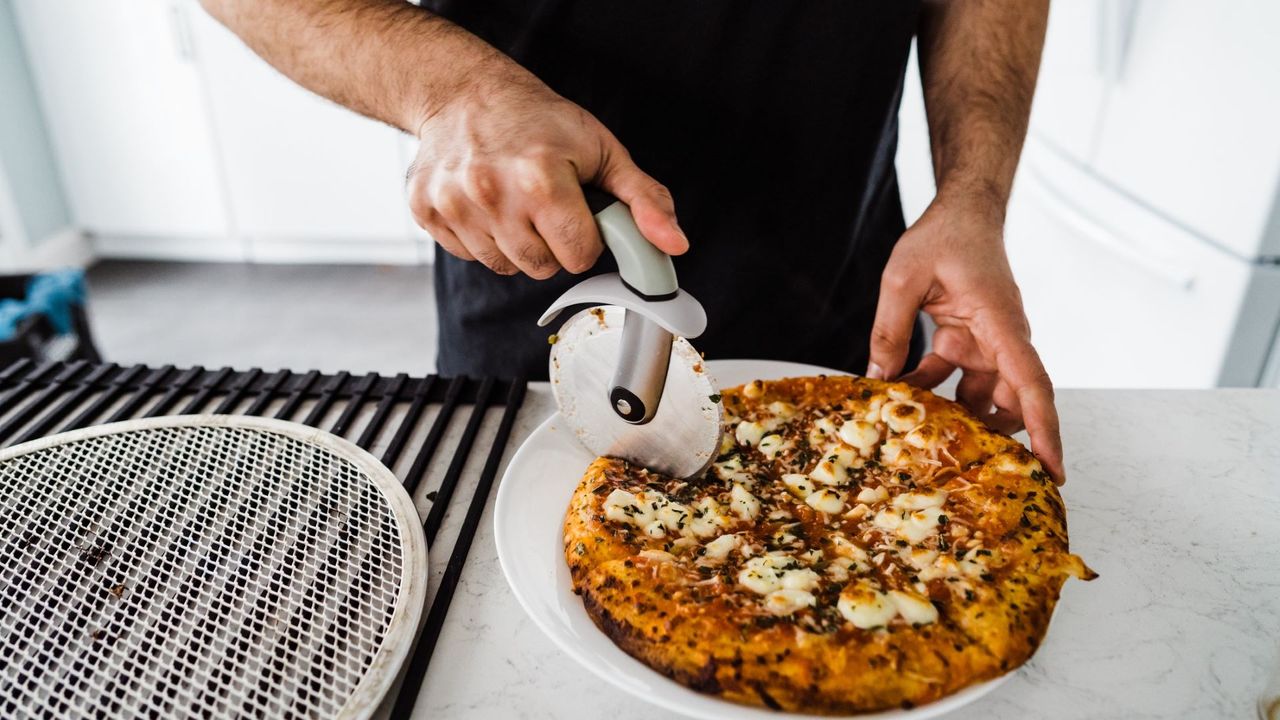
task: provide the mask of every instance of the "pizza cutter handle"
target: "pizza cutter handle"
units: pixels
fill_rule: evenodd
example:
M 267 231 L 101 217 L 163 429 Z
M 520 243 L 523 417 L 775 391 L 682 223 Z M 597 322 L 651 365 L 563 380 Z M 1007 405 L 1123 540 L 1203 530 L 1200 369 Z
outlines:
M 645 300 L 658 301 L 674 298 L 679 288 L 671 257 L 660 250 L 644 237 L 636 225 L 628 206 L 611 195 L 595 187 L 584 186 L 583 191 L 589 208 L 594 216 L 605 244 L 614 257 L 624 284 L 633 292 Z
M 665 386 L 673 338 L 672 333 L 641 313 L 627 309 L 624 321 L 621 354 L 609 385 L 609 401 L 617 416 L 630 424 L 645 424 L 656 414 Z M 671 258 L 653 245 L 640 232 L 627 205 L 602 190 L 587 185 L 583 190 L 604 242 L 615 258 L 623 286 L 647 302 L 669 301 L 677 297 L 679 290 Z

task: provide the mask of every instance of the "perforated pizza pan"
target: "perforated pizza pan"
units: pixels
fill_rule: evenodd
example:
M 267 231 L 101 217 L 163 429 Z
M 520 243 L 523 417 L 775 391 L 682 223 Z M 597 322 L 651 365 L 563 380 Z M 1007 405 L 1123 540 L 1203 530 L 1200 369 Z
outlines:
M 44 438 L 0 452 L 0 717 L 369 717 L 389 689 L 417 631 L 426 585 L 426 546 L 414 507 L 395 477 L 371 456 L 349 442 L 313 428 L 281 421 L 235 416 L 187 416 L 124 422 Z

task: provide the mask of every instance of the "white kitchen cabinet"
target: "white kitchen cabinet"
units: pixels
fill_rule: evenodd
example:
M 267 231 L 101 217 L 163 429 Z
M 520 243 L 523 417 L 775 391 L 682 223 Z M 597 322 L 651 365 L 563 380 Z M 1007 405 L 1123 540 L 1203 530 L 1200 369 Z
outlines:
M 1052 3 L 1030 124 L 1030 132 L 1082 163 L 1088 163 L 1093 155 L 1107 90 L 1107 69 L 1113 66 L 1118 42 L 1111 40 L 1123 33 L 1123 17 L 1116 10 L 1118 0 L 1071 0 Z
M 182 24 L 183 5 L 167 0 L 131 0 L 127 2 L 70 2 L 43 0 L 14 0 L 13 5 L 76 224 L 98 235 L 125 238 L 130 242 L 159 237 L 178 244 L 188 241 L 215 244 L 204 252 L 233 259 L 241 253 L 230 233 L 199 77 Z
M 400 131 L 351 112 L 296 85 L 248 49 L 236 36 L 197 8 L 190 16 L 194 45 L 206 81 L 215 135 L 236 229 L 246 241 L 255 260 L 287 260 L 418 261 L 418 252 L 404 195 L 404 166 Z
M 1209 387 L 1219 384 L 1256 384 L 1280 308 L 1280 269 L 1245 261 L 1202 240 L 1129 199 L 1034 140 L 1028 144 L 1008 220 L 1006 239 L 1010 260 L 1021 289 L 1036 346 L 1056 384 L 1066 387 Z
M 1280 83 L 1275 76 L 1280 65 L 1280 3 L 1270 0 L 1131 2 L 1134 10 L 1131 38 L 1115 72 L 1093 167 L 1100 176 L 1196 233 L 1244 258 L 1280 255 L 1280 218 L 1275 214 L 1280 190 Z

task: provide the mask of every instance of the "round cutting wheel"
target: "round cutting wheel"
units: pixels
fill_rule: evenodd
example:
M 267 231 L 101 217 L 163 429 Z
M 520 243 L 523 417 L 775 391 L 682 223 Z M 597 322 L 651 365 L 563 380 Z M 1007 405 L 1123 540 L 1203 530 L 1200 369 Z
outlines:
M 72 432 L 21 445 L 0 453 L 0 717 L 368 717 L 380 704 L 412 642 L 425 593 L 426 547 L 411 501 L 389 471 L 357 446 L 313 428 L 278 421 L 226 416 L 196 416 L 133 421 Z
M 692 477 L 704 471 L 716 457 L 721 435 L 722 411 L 717 388 L 698 353 L 683 337 L 674 339 L 664 390 L 655 416 L 647 423 L 635 426 L 616 416 L 609 398 L 610 383 L 621 352 L 624 309 L 607 306 L 587 309 L 574 315 L 560 330 L 551 351 L 550 376 L 559 410 L 584 446 L 596 455 L 621 458 L 673 477 Z

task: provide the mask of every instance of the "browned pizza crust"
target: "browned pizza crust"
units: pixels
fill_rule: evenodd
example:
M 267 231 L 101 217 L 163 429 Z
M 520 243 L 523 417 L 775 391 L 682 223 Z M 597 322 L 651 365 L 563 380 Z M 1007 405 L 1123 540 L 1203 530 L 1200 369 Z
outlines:
M 956 404 L 907 386 L 847 377 L 814 377 L 760 383 L 724 392 L 729 441 L 707 476 L 692 482 L 675 481 L 613 459 L 598 459 L 588 469 L 565 516 L 565 549 L 574 584 L 594 622 L 625 651 L 687 687 L 742 703 L 794 711 L 845 714 L 919 705 L 1014 669 L 1028 659 L 1042 639 L 1065 577 L 1094 577 L 1079 558 L 1069 553 L 1062 498 L 1034 458 L 1017 441 L 992 433 Z M 876 443 L 848 432 L 863 448 L 847 444 L 835 428 L 856 421 L 879 428 Z M 790 488 L 801 474 L 826 480 Z M 826 474 L 818 467 L 823 461 L 847 467 Z M 762 442 L 757 421 L 775 439 Z

